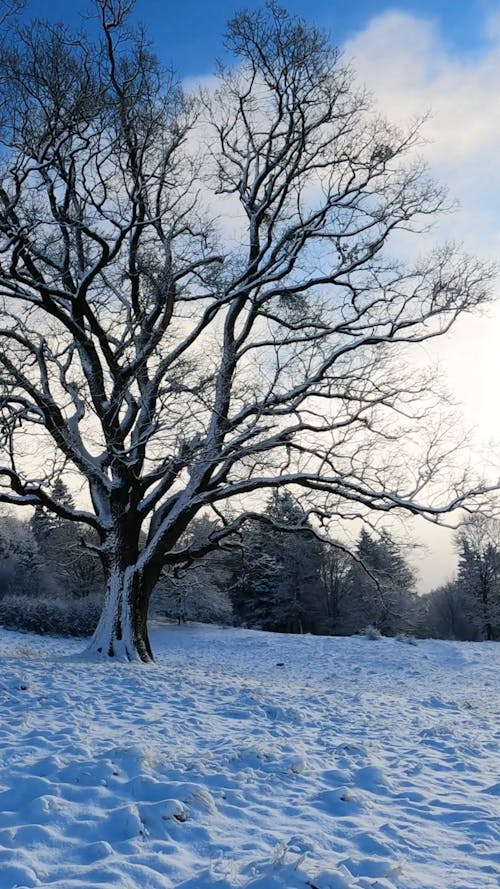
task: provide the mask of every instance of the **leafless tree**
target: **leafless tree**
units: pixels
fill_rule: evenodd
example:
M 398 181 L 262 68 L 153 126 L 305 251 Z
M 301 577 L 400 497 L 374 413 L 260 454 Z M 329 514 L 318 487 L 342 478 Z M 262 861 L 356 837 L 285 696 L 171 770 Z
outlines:
M 419 599 L 420 612 L 417 626 L 418 634 L 423 637 L 454 639 L 462 641 L 473 641 L 477 639 L 477 628 L 471 618 L 467 603 L 464 599 L 463 593 L 456 580 L 451 580 L 426 594 Z
M 0 67 L 3 89 L 0 116 L 0 399 L 2 448 L 0 502 L 41 507 L 94 529 L 107 580 L 106 604 L 90 649 L 105 655 L 148 661 L 152 656 L 147 629 L 148 602 L 164 565 L 188 556 L 179 540 L 198 511 L 230 504 L 233 517 L 213 538 L 213 545 L 241 524 L 238 508 L 259 510 L 258 491 L 284 486 L 306 494 L 320 519 L 403 509 L 435 519 L 461 504 L 468 491 L 461 477 L 445 494 L 443 481 L 432 486 L 444 462 L 440 434 L 431 435 L 422 456 L 416 450 L 430 424 L 431 388 L 416 375 L 408 346 L 448 332 L 456 318 L 486 301 L 491 271 L 448 245 L 409 265 L 396 261 L 386 248 L 395 232 L 421 232 L 446 203 L 416 155 L 418 125 L 403 132 L 371 114 L 368 99 L 354 87 L 352 74 L 322 33 L 271 3 L 262 12 L 238 14 L 228 26 L 227 42 L 236 59 L 234 69 L 220 69 L 217 89 L 196 101 L 183 96 L 173 77 L 161 73 L 143 33 L 128 26 L 132 0 L 95 0 L 101 35 L 98 43 L 42 23 L 23 28 L 3 47 Z M 67 507 L 51 496 L 55 476 L 78 477 L 89 492 L 89 506 Z

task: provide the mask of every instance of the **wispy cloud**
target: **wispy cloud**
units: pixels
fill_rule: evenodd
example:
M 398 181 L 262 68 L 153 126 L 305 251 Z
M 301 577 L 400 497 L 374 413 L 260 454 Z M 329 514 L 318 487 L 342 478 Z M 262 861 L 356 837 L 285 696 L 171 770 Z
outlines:
M 459 202 L 457 211 L 444 219 L 435 237 L 450 237 L 463 243 L 465 249 L 493 259 L 500 258 L 500 14 L 492 16 L 483 23 L 485 38 L 483 50 L 457 56 L 434 21 L 392 11 L 376 17 L 344 47 L 346 58 L 352 60 L 359 79 L 372 93 L 379 109 L 393 121 L 398 122 L 430 112 L 422 132 L 427 142 L 423 152 L 437 178 L 448 185 L 451 197 Z M 451 391 L 463 404 L 464 424 L 475 428 L 477 441 L 476 460 L 480 472 L 484 445 L 489 439 L 500 439 L 498 384 L 500 377 L 500 300 L 483 319 L 463 318 L 451 337 L 426 349 L 430 360 L 439 360 Z M 451 534 L 423 528 L 420 535 L 430 548 L 430 555 L 418 558 L 425 588 L 441 582 L 452 574 L 456 562 Z
M 464 249 L 490 259 L 500 258 L 500 166 L 499 157 L 500 119 L 500 13 L 483 21 L 485 40 L 482 49 L 459 56 L 438 27 L 437 21 L 391 11 L 375 17 L 343 47 L 345 59 L 351 61 L 358 79 L 373 95 L 376 108 L 396 124 L 429 113 L 423 128 L 424 145 L 422 151 L 437 179 L 449 187 L 450 197 L 458 202 L 457 211 L 444 217 L 428 239 L 441 240 L 450 238 L 463 243 Z M 489 439 L 500 439 L 500 415 L 498 393 L 500 374 L 500 298 L 498 305 L 490 308 L 487 318 L 463 318 L 451 336 L 422 347 L 422 361 L 440 362 L 448 387 L 463 406 L 463 419 L 458 430 L 460 434 L 468 427 L 475 428 L 477 441 L 475 459 L 479 473 L 487 461 L 483 456 Z M 418 559 L 423 588 L 429 588 L 449 578 L 457 565 L 451 532 L 420 524 L 420 538 L 430 547 L 429 555 L 419 554 Z M 213 77 L 187 80 L 187 88 L 203 84 L 208 90 L 214 87 Z M 420 242 L 415 251 L 424 252 Z
M 368 85 L 383 112 L 395 121 L 430 112 L 423 132 L 428 141 L 425 154 L 439 178 L 445 181 L 462 206 L 450 225 L 458 236 L 462 235 L 470 248 L 488 255 L 500 249 L 500 214 L 498 210 L 500 189 L 500 165 L 498 161 L 498 142 L 500 131 L 500 14 L 485 21 L 484 28 L 489 38 L 483 51 L 461 56 L 452 53 L 435 22 L 396 12 L 389 12 L 372 20 L 369 25 L 345 46 L 346 58 L 352 58 L 359 78 Z

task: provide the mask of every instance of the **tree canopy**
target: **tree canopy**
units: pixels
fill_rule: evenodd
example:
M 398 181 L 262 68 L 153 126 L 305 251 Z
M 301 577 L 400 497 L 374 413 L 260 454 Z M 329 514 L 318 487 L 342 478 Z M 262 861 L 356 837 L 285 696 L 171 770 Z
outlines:
M 303 493 L 305 514 L 327 520 L 402 509 L 434 519 L 459 506 L 471 492 L 460 472 L 446 492 L 438 481 L 450 448 L 431 421 L 432 381 L 416 373 L 407 347 L 447 332 L 459 316 L 480 307 L 489 297 L 490 269 L 449 244 L 411 262 L 398 261 L 391 250 L 395 233 L 420 233 L 447 204 L 444 191 L 432 181 L 418 155 L 419 123 L 399 129 L 373 113 L 368 96 L 356 87 L 352 72 L 322 32 L 272 2 L 257 12 L 239 12 L 228 25 L 226 38 L 235 66 L 219 68 L 214 89 L 186 97 L 173 76 L 162 71 L 143 32 L 131 29 L 127 0 L 95 0 L 99 39 L 40 22 L 8 31 L 1 53 L 0 156 L 0 502 L 38 507 L 91 529 L 108 584 L 106 606 L 90 647 L 97 653 L 146 661 L 152 657 L 147 631 L 148 602 L 164 566 L 190 557 L 182 536 L 199 511 L 231 512 L 209 543 L 214 545 L 262 507 L 260 492 L 279 488 Z M 89 495 L 72 503 L 54 497 L 54 478 L 77 477 Z

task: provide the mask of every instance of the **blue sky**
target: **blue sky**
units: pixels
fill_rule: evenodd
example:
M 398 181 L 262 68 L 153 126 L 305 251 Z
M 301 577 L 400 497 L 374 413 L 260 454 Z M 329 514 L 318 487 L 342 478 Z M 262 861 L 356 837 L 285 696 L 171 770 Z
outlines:
M 500 10 L 497 0 L 384 0 L 290 0 L 282 3 L 291 11 L 296 12 L 328 29 L 335 43 L 340 44 L 365 27 L 372 18 L 391 9 L 434 21 L 450 53 L 464 54 L 480 50 L 485 43 L 484 23 L 490 13 Z M 163 61 L 172 63 L 180 76 L 205 74 L 211 72 L 214 59 L 222 54 L 221 37 L 227 20 L 239 7 L 258 8 L 263 4 L 258 0 L 248 0 L 240 3 L 236 0 L 187 0 L 183 2 L 176 0 L 137 0 L 134 17 L 145 24 L 153 37 L 156 49 Z M 78 22 L 78 11 L 89 9 L 85 1 L 71 0 L 28 0 L 28 9 L 32 16 Z

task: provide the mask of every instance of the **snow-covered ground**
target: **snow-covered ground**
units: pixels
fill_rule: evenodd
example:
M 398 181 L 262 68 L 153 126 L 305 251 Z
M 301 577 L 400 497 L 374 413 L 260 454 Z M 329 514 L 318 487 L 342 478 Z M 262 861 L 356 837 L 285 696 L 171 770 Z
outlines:
M 82 642 L 47 639 L 0 631 L 0 889 L 41 886 L 56 889 L 229 889 L 236 886 L 257 889 L 425 889 L 497 889 L 500 877 L 500 645 L 421 641 L 416 647 L 399 641 L 282 636 L 249 631 L 175 627 L 155 630 L 152 638 L 159 662 L 153 666 L 90 663 L 61 656 L 78 652 Z

